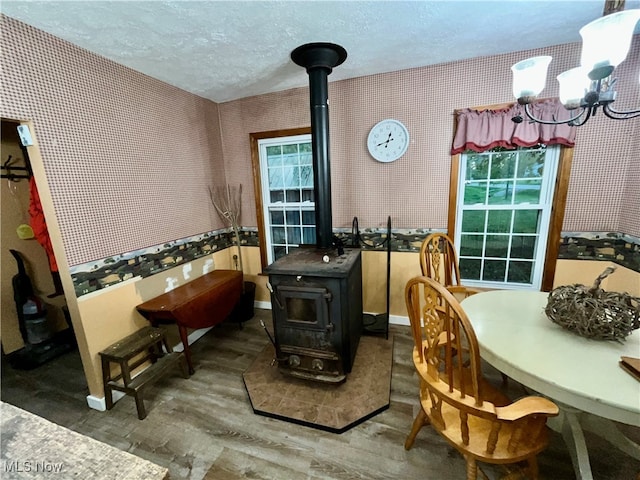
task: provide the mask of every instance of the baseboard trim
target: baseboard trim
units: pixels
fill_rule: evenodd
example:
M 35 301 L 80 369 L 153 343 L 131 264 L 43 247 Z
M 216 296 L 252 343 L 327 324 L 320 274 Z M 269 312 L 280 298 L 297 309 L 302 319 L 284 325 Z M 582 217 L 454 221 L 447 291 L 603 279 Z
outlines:
M 254 301 L 254 306 L 255 308 L 271 310 L 272 309 L 271 302 L 261 301 Z
M 98 397 L 93 395 L 89 395 L 85 398 L 87 399 L 87 403 L 89 407 L 95 410 L 102 411 L 106 411 L 106 402 L 105 397 Z M 113 400 L 114 404 L 126 395 L 125 392 L 113 391 Z
M 389 323 L 395 325 L 397 325 L 410 326 L 410 322 L 408 317 L 405 316 L 391 315 L 389 317 Z
M 207 328 L 198 329 L 191 332 L 188 336 L 188 344 L 191 345 L 207 333 L 212 327 L 205 327 Z M 184 347 L 181 342 L 173 346 L 173 351 L 180 352 L 184 351 Z

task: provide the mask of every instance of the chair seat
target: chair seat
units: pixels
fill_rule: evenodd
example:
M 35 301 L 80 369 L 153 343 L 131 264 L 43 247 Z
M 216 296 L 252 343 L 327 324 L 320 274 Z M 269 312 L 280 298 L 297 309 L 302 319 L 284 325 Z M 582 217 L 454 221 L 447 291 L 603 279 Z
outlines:
M 506 464 L 524 460 L 539 453 L 546 448 L 548 441 L 548 427 L 545 426 L 543 434 L 539 435 L 533 443 L 520 442 L 514 450 L 510 451 L 508 445 L 515 427 L 514 422 L 502 422 L 497 444 L 495 450 L 492 454 L 487 453 L 487 441 L 494 421 L 471 415 L 467 419 L 470 434 L 468 446 L 464 444 L 460 426 L 460 410 L 444 402 L 441 407 L 441 412 L 446 428 L 438 430 L 453 447 L 484 462 L 498 464 Z M 421 404 L 429 419 L 433 423 L 430 414 L 432 405 L 428 395 L 421 395 Z

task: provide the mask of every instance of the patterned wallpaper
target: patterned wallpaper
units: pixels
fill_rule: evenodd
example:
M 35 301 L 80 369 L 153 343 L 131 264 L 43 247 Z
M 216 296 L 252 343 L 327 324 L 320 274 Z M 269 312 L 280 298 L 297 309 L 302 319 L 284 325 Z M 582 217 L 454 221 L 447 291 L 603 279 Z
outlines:
M 307 87 L 238 100 L 217 105 L 121 66 L 12 19 L 1 16 L 2 41 L 0 83 L 0 116 L 13 119 L 33 120 L 69 263 L 73 266 L 212 231 L 224 227 L 210 205 L 207 186 L 224 182 L 244 184 L 243 226 L 256 226 L 249 133 L 305 126 L 310 124 Z M 511 101 L 509 65 L 528 56 L 548 53 L 554 57 L 549 78 L 578 63 L 579 45 L 569 44 L 526 52 L 481 58 L 335 82 L 329 84 L 332 186 L 334 228 L 348 228 L 356 215 L 362 228 L 383 227 L 389 214 L 395 229 L 441 229 L 446 227 L 450 159 L 449 152 L 453 131 L 453 111 L 458 108 Z M 620 123 L 598 117 L 578 131 L 564 230 L 617 232 L 640 236 L 638 152 L 640 148 L 640 119 Z M 412 142 L 406 155 L 392 164 L 377 163 L 366 154 L 366 137 L 371 126 L 383 118 L 396 118 L 408 126 Z M 636 37 L 628 64 L 619 67 L 619 97 L 640 103 L 638 88 L 640 38 Z M 554 81 L 542 96 L 556 95 Z
M 210 205 L 207 186 L 224 182 L 225 175 L 220 138 L 217 105 L 103 58 L 12 19 L 2 16 L 0 27 L 2 31 L 0 115 L 13 119 L 29 119 L 33 121 L 57 215 L 69 264 L 74 265 L 213 230 L 224 226 Z
M 329 106 L 333 215 L 334 228 L 349 227 L 354 216 L 358 217 L 361 226 L 383 227 L 389 214 L 395 228 L 446 228 L 450 165 L 450 148 L 453 136 L 453 111 L 459 108 L 512 102 L 510 67 L 515 62 L 534 55 L 549 54 L 554 58 L 550 68 L 548 86 L 541 96 L 548 97 L 557 95 L 556 74 L 579 64 L 580 44 L 568 44 L 541 49 L 469 60 L 333 82 L 329 75 Z M 578 130 L 571 181 L 563 231 L 609 231 L 640 235 L 640 177 L 640 118 L 617 123 L 600 114 Z M 249 133 L 309 125 L 308 88 L 301 88 L 273 94 L 257 96 L 220 104 L 227 175 L 237 182 L 251 183 Z M 366 138 L 371 127 L 383 118 L 395 118 L 407 125 L 411 138 L 410 148 L 402 158 L 390 164 L 377 163 L 366 151 Z M 640 36 L 636 36 L 629 60 L 618 68 L 618 108 L 640 105 L 638 82 L 640 63 Z M 255 224 L 254 198 L 247 199 L 245 222 Z

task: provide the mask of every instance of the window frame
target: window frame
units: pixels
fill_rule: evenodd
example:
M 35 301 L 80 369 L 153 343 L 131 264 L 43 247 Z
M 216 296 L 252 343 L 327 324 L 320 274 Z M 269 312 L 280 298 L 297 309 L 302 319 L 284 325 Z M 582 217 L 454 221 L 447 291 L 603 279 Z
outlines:
M 561 232 L 564 219 L 573 155 L 573 148 L 561 145 L 557 165 L 556 177 L 549 221 L 549 228 L 543 267 L 540 291 L 552 291 L 561 240 Z M 455 238 L 456 231 L 458 192 L 459 183 L 461 154 L 451 155 L 449 195 L 447 225 L 448 236 Z M 512 107 L 512 103 L 501 104 L 471 108 L 480 111 L 488 109 L 496 110 Z
M 302 128 L 287 129 L 249 133 L 250 138 L 252 169 L 254 183 L 254 187 L 256 207 L 256 219 L 257 223 L 261 265 L 263 270 L 268 264 L 266 228 L 264 213 L 262 178 L 260 160 L 260 152 L 259 141 L 266 139 L 305 135 L 311 135 L 311 127 L 300 127 Z
M 482 288 L 527 289 L 537 289 L 541 284 L 544 265 L 546 242 L 548 237 L 555 179 L 560 150 L 558 145 L 538 146 L 534 149 L 544 154 L 544 167 L 542 175 L 535 179 L 540 181 L 538 200 L 533 203 L 518 203 L 513 199 L 514 203 L 485 203 L 466 204 L 460 201 L 457 206 L 458 212 L 487 212 L 489 216 L 485 216 L 483 233 L 465 233 L 474 237 L 482 238 L 483 242 L 494 236 L 508 238 L 506 247 L 508 250 L 505 257 L 499 256 L 509 265 L 513 262 L 521 262 L 530 263 L 532 267 L 528 283 L 519 283 L 505 279 L 501 280 L 463 279 L 466 285 Z M 509 228 L 510 232 L 494 233 L 486 229 L 491 217 L 491 212 L 510 212 L 511 222 L 516 222 L 518 212 L 534 212 L 538 212 L 535 232 L 520 233 L 513 231 L 513 223 Z M 514 154 L 519 158 L 526 157 L 528 149 L 523 148 L 514 150 L 500 150 L 492 149 L 479 153 L 473 152 L 461 153 L 460 171 L 465 172 L 469 162 L 462 161 L 462 157 L 479 156 L 487 158 L 490 166 L 494 160 L 504 153 Z M 511 243 L 516 237 L 536 237 L 532 258 L 518 258 L 512 256 Z M 461 237 L 462 217 L 458 216 L 453 242 L 458 246 L 458 259 L 461 264 L 463 257 L 461 248 L 463 244 Z M 491 185 L 502 180 L 493 178 L 493 166 L 485 179 L 479 180 L 480 184 L 486 184 L 485 195 L 491 190 Z M 467 181 L 459 181 L 458 190 L 458 198 L 463 198 L 469 182 L 473 181 L 468 175 L 461 174 Z M 512 182 L 515 178 L 512 194 L 516 196 L 516 184 L 528 182 L 527 177 L 519 177 L 514 167 Z M 484 251 L 479 258 L 484 262 L 497 260 Z M 510 275 L 511 269 L 507 268 L 504 273 L 505 277 Z

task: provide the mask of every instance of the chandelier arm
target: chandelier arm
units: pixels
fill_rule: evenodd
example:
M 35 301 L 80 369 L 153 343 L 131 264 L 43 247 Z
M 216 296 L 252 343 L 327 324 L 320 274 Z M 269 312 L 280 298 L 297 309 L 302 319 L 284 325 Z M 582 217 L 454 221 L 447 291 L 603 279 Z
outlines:
M 590 107 L 584 107 L 584 109 L 581 115 L 586 111 L 586 115 L 583 118 L 578 121 L 573 121 L 568 124 L 572 126 L 578 127 L 584 125 L 589 119 L 592 115 L 595 115 L 597 108 L 596 106 L 592 106 Z
M 607 104 L 603 106 L 603 111 L 606 116 L 612 119 L 619 120 L 624 120 L 634 118 L 640 116 L 640 109 L 627 111 L 617 111 L 609 106 L 611 105 Z
M 580 111 L 577 115 L 566 120 L 560 121 L 552 121 L 542 120 L 537 118 L 533 116 L 529 109 L 529 104 L 525 104 L 524 107 L 527 116 L 533 121 L 537 123 L 552 125 L 565 124 L 569 123 L 574 124 L 577 126 L 584 124 L 591 114 L 590 109 L 583 107 L 582 106 Z M 580 119 L 583 115 L 587 110 L 587 116 L 585 120 L 580 123 L 576 123 L 576 120 Z

